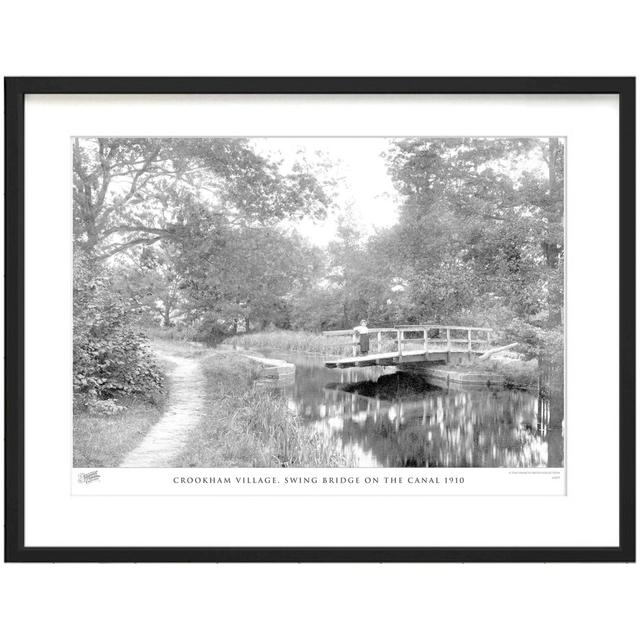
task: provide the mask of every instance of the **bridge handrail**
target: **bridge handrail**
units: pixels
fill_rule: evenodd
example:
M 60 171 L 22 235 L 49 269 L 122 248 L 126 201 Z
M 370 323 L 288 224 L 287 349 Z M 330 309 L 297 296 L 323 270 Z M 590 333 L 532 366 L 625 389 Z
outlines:
M 395 345 L 401 362 L 403 355 L 403 347 L 419 342 L 423 344 L 425 353 L 429 351 L 429 344 L 436 345 L 446 344 L 446 352 L 453 352 L 452 344 L 460 345 L 464 344 L 468 345 L 466 351 L 470 353 L 474 351 L 473 345 L 476 345 L 477 352 L 477 345 L 483 345 L 485 349 L 490 345 L 493 329 L 484 327 L 468 327 L 434 324 L 414 324 L 412 325 L 397 325 L 392 328 L 388 327 L 368 327 L 368 332 L 371 338 L 375 341 L 377 349 L 376 353 L 380 352 L 382 341 L 382 333 L 395 333 Z M 323 331 L 322 335 L 326 337 L 336 336 L 351 337 L 352 352 L 354 357 L 357 353 L 359 340 L 355 328 L 346 330 Z M 454 338 L 450 335 L 452 331 L 466 331 L 466 338 Z M 415 338 L 407 338 L 405 333 L 420 333 L 423 337 Z M 445 335 L 429 336 L 429 331 L 437 330 L 439 334 L 443 331 Z M 472 332 L 483 332 L 486 336 L 472 338 Z
M 423 330 L 440 329 L 493 332 L 493 328 L 479 327 L 474 327 L 458 326 L 438 324 L 415 324 L 413 325 L 396 325 L 393 327 L 368 327 L 369 333 L 384 332 L 396 332 L 399 330 L 407 331 L 414 330 L 418 331 Z M 345 336 L 354 334 L 354 329 L 346 329 L 344 330 L 330 330 L 321 332 L 323 336 Z
M 351 335 L 354 333 L 354 329 L 349 329 L 347 330 L 340 330 L 322 331 L 322 336 L 329 336 L 333 335 L 336 336 L 347 335 Z M 384 332 L 397 332 L 397 327 L 388 328 L 368 327 L 369 333 Z
M 440 329 L 481 331 L 489 332 L 493 332 L 493 328 L 479 327 L 457 326 L 450 325 L 432 324 L 420 324 L 418 325 L 396 325 L 396 329 L 410 330 L 414 328 L 419 329 L 427 328 L 428 329 L 433 329 L 437 328 Z

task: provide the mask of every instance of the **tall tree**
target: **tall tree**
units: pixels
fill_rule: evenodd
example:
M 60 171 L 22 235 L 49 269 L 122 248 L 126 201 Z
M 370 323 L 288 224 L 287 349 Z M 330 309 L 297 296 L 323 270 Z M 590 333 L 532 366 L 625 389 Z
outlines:
M 396 270 L 406 282 L 407 297 L 414 303 L 407 315 L 437 320 L 464 318 L 486 319 L 502 326 L 529 326 L 539 340 L 538 328 L 552 329 L 558 325 L 557 311 L 560 307 L 562 286 L 563 145 L 559 139 L 522 139 L 484 138 L 432 139 L 416 138 L 396 141 L 387 156 L 390 173 L 404 200 L 396 233 Z M 549 168 L 545 173 L 538 170 L 544 163 Z
M 77 138 L 74 143 L 74 234 L 77 247 L 102 260 L 137 245 L 151 245 L 161 240 L 182 241 L 189 232 L 189 225 L 197 224 L 201 210 L 208 210 L 210 222 L 214 218 L 238 228 L 270 224 L 287 217 L 323 215 L 327 201 L 321 185 L 308 173 L 296 171 L 284 175 L 277 164 L 255 153 L 248 140 L 237 138 L 146 138 L 138 139 L 108 138 L 84 139 Z

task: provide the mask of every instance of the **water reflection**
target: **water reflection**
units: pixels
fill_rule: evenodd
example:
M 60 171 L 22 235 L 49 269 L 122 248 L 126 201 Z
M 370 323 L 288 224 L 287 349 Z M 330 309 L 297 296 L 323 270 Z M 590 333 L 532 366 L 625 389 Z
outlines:
M 267 356 L 285 359 L 296 364 L 295 383 L 281 388 L 291 407 L 307 422 L 340 444 L 358 467 L 563 467 L 562 398 L 546 399 L 527 392 L 512 390 L 444 390 L 430 386 L 421 377 L 375 368 L 337 370 L 324 368 L 322 359 L 298 354 L 267 352 Z

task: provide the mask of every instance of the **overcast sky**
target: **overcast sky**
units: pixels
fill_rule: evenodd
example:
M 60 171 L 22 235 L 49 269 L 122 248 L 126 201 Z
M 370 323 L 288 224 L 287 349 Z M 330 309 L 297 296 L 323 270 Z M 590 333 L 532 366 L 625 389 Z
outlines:
M 312 163 L 320 154 L 334 165 L 333 176 L 339 179 L 336 197 L 338 211 L 347 211 L 351 206 L 351 217 L 360 223 L 365 230 L 373 231 L 373 227 L 390 227 L 397 219 L 397 198 L 395 189 L 387 172 L 385 162 L 381 155 L 389 146 L 389 138 L 282 138 L 272 137 L 268 138 L 253 138 L 252 142 L 260 153 L 284 160 L 283 169 L 287 169 L 299 158 Z M 323 247 L 333 238 L 336 228 L 336 215 L 332 214 L 328 219 L 317 223 L 304 221 L 296 225 L 297 229 L 312 242 Z

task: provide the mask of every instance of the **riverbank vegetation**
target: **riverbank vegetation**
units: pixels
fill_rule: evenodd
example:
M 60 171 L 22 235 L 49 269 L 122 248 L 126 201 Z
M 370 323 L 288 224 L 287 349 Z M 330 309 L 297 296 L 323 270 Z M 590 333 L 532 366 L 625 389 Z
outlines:
M 178 467 L 331 467 L 348 466 L 349 460 L 336 449 L 333 443 L 312 427 L 303 423 L 300 417 L 290 410 L 284 397 L 267 389 L 253 385 L 260 374 L 259 367 L 247 358 L 232 352 L 215 351 L 201 360 L 206 379 L 206 403 L 202 423 L 190 435 L 186 446 L 172 465 Z
M 527 390 L 538 393 L 540 385 L 540 374 L 538 361 L 536 359 L 528 360 L 502 357 L 473 363 L 469 368 L 499 373 L 505 376 L 505 386 L 508 388 Z
M 115 405 L 117 409 L 111 414 L 86 410 L 78 410 L 74 411 L 73 432 L 73 467 L 111 468 L 119 466 L 127 454 L 139 444 L 150 429 L 163 415 L 164 403 L 153 404 L 138 398 L 123 398 Z
M 343 341 L 331 340 L 319 333 L 285 330 L 273 330 L 250 333 L 244 333 L 230 337 L 224 340 L 224 344 L 249 349 L 261 350 L 268 349 L 328 355 L 345 355 L 349 353 L 351 341 Z
M 245 333 L 225 339 L 223 344 L 259 352 L 265 350 L 287 351 L 330 356 L 348 356 L 352 354 L 352 344 L 350 335 L 337 341 L 335 337 L 308 332 L 279 330 L 265 332 Z M 505 355 L 484 361 L 461 365 L 466 368 L 498 372 L 504 375 L 507 387 L 537 391 L 540 384 L 540 373 L 537 359 L 524 359 L 520 353 L 512 352 L 512 357 Z M 382 351 L 392 351 L 397 348 L 395 342 L 391 339 L 384 338 L 381 347 Z
M 171 465 L 177 467 L 340 467 L 349 465 L 349 460 L 324 436 L 302 421 L 288 406 L 286 399 L 274 391 L 254 384 L 260 377 L 260 365 L 232 351 L 215 350 L 204 345 L 185 341 L 168 340 L 165 333 L 162 340 L 154 340 L 150 346 L 156 354 L 198 359 L 205 375 L 205 404 L 200 424 L 191 433 L 185 447 Z M 98 409 L 76 409 L 74 416 L 74 467 L 118 467 L 129 452 L 134 449 L 163 414 L 170 391 L 170 373 L 174 366 L 169 360 L 161 357 L 159 367 L 163 380 L 163 393 L 152 402 L 136 396 L 121 399 L 117 403 L 104 401 Z
M 352 354 L 353 343 L 351 335 L 345 336 L 326 336 L 319 333 L 307 331 L 279 330 L 273 330 L 248 333 L 244 333 L 230 337 L 224 340 L 224 344 L 249 349 L 259 350 L 270 349 L 324 355 L 347 356 Z M 380 346 L 381 350 L 392 350 L 396 347 L 394 340 L 383 337 Z M 375 337 L 372 333 L 372 339 L 375 344 Z

